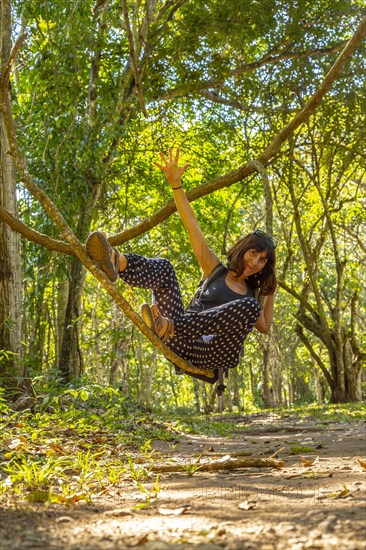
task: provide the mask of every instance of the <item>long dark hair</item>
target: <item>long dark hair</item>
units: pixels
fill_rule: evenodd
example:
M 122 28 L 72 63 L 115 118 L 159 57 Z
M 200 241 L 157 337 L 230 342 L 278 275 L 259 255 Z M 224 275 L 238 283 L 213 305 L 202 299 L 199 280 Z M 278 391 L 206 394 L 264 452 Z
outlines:
M 238 240 L 227 253 L 228 263 L 228 269 L 233 272 L 236 277 L 240 276 L 243 271 L 244 265 L 244 255 L 248 250 L 253 249 L 259 252 L 267 251 L 267 262 L 261 271 L 254 275 L 249 276 L 246 281 L 259 290 L 259 296 L 274 294 L 277 284 L 275 269 L 276 256 L 275 252 L 276 244 L 273 238 L 261 230 L 257 230 Z

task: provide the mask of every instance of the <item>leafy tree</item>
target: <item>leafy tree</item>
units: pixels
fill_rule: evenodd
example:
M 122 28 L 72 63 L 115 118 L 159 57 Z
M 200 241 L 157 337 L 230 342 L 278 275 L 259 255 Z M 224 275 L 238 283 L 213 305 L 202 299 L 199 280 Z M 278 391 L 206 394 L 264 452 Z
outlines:
M 321 144 L 317 141 L 322 121 L 316 121 L 313 125 L 309 125 L 308 144 L 296 153 L 293 147 L 285 176 L 286 198 L 291 201 L 294 217 L 294 235 L 287 240 L 288 250 L 292 251 L 292 262 L 296 275 L 296 291 L 293 285 L 283 285 L 299 302 L 296 318 L 298 322 L 296 329 L 297 333 L 323 374 L 331 390 L 331 402 L 339 402 L 360 399 L 359 389 L 361 370 L 366 358 L 366 352 L 362 338 L 360 307 L 365 290 L 362 280 L 360 268 L 364 260 L 357 242 L 363 240 L 362 218 L 358 214 L 361 205 L 358 198 L 363 174 L 362 150 L 359 146 L 363 139 L 362 134 L 353 135 L 348 129 L 336 130 Z M 344 235 L 352 224 L 352 234 Z M 315 336 L 315 340 L 309 339 L 308 333 Z M 346 218 L 352 223 L 343 224 Z

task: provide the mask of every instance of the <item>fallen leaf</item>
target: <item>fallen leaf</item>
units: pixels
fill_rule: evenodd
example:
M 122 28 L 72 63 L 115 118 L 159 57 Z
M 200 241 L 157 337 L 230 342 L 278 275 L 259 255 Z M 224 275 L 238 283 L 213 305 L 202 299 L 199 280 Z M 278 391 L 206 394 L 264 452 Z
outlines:
M 148 534 L 146 534 L 141 538 L 134 544 L 131 546 L 138 546 L 143 545 L 148 542 L 149 538 L 148 540 Z
M 181 507 L 173 509 L 161 508 L 158 510 L 161 515 L 180 515 L 184 513 L 190 509 L 190 506 L 184 506 L 186 507 Z
M 225 456 L 219 458 L 218 462 L 225 462 L 231 459 L 231 457 L 228 453 L 227 455 L 223 455 Z
M 303 457 L 301 457 L 301 464 L 306 467 L 310 467 L 312 466 L 319 461 L 319 457 L 318 456 L 314 459 L 311 459 Z
M 53 449 L 56 453 L 61 454 L 65 454 L 65 452 L 63 448 L 62 448 L 60 444 L 56 443 L 52 443 L 48 445 L 48 448 Z
M 70 504 L 74 504 L 80 501 L 88 499 L 87 495 L 82 493 L 78 493 L 70 496 L 58 495 L 54 497 L 54 500 L 60 503 Z
M 335 493 L 330 493 L 329 498 L 339 499 L 342 498 L 346 497 L 349 493 L 350 492 L 346 485 L 343 485 L 343 490 L 339 491 Z
M 249 502 L 251 501 L 244 501 L 240 503 L 239 503 L 238 507 L 243 510 L 251 510 L 257 508 L 257 504 L 255 501 Z

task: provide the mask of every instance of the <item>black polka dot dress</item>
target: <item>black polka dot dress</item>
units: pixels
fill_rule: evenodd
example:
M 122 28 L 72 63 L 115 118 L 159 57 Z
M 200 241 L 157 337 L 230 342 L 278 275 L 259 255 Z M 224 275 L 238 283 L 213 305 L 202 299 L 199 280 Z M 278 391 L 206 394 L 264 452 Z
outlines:
M 195 366 L 203 369 L 232 368 L 237 366 L 244 341 L 260 315 L 260 303 L 252 296 L 243 296 L 227 303 L 198 312 L 185 312 L 178 281 L 172 264 L 166 258 L 147 258 L 134 254 L 125 254 L 128 262 L 127 268 L 119 275 L 125 282 L 134 287 L 151 289 L 153 294 L 153 302 L 157 304 L 160 313 L 174 321 L 174 336 L 167 341 L 166 345 L 184 359 L 191 362 Z

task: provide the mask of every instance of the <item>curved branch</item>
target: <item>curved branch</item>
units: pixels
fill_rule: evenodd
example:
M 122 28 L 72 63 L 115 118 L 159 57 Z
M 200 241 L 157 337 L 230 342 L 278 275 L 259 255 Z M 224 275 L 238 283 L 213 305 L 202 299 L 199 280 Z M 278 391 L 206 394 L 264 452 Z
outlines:
M 23 43 L 27 36 L 27 32 L 23 32 L 17 39 L 13 47 L 6 65 L 1 76 L 1 80 L 5 82 L 9 79 L 12 66 L 17 55 Z
M 126 0 L 121 0 L 122 9 L 124 17 L 127 37 L 128 39 L 130 54 L 134 76 L 135 81 L 138 93 L 141 110 L 145 117 L 149 116 L 148 115 L 146 110 L 141 81 L 140 74 L 137 61 L 137 57 L 134 44 L 130 23 L 128 15 L 128 9 Z
M 4 207 L 0 205 L 0 218 L 5 222 L 15 231 L 20 234 L 28 240 L 39 244 L 48 250 L 70 255 L 74 254 L 70 246 L 65 242 L 53 239 L 44 234 L 37 232 L 22 222 Z
M 283 128 L 279 132 L 268 146 L 256 160 L 264 166 L 274 157 L 278 154 L 282 145 L 303 123 L 307 121 L 338 76 L 343 67 L 365 37 L 366 31 L 366 16 L 361 22 L 355 33 L 348 42 L 319 87 L 309 101 L 289 123 Z M 187 192 L 186 196 L 190 202 L 207 195 L 219 189 L 228 187 L 242 180 L 255 172 L 255 167 L 249 162 L 230 173 L 212 180 Z M 144 233 L 159 224 L 173 214 L 176 210 L 173 200 L 169 200 L 162 208 L 138 224 L 133 227 L 113 236 L 109 239 L 112 245 L 119 245 Z
M 297 292 L 283 281 L 282 280 L 278 280 L 278 286 L 284 290 L 289 294 L 295 298 L 299 303 L 313 318 L 314 319 L 318 320 L 319 316 L 315 309 L 306 301 L 302 294 L 300 294 Z
M 313 319 L 309 317 L 305 314 L 299 310 L 295 315 L 295 317 L 300 324 L 320 340 L 326 347 L 331 357 L 335 357 L 335 348 L 333 334 L 332 332 L 323 328 L 320 323 Z
M 311 356 L 318 365 L 325 377 L 330 387 L 333 388 L 334 386 L 334 381 L 332 377 L 321 358 L 315 351 L 309 340 L 304 333 L 301 324 L 297 324 L 295 329 L 297 334 L 302 342 L 308 350 Z

